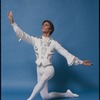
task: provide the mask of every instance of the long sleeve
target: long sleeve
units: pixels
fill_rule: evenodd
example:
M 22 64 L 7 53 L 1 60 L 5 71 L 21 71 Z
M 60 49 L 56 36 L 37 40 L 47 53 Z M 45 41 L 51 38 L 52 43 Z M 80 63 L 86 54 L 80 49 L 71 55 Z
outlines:
M 16 34 L 19 39 L 20 42 L 22 40 L 32 45 L 34 44 L 35 39 L 36 38 L 27 34 L 19 28 L 15 22 L 12 24 L 11 24 Z
M 55 42 L 55 48 L 59 54 L 60 53 L 63 57 L 64 55 L 64 57 L 67 61 L 68 65 L 70 66 L 74 64 L 74 65 L 78 65 L 83 63 L 84 62 L 70 53 L 57 42 Z

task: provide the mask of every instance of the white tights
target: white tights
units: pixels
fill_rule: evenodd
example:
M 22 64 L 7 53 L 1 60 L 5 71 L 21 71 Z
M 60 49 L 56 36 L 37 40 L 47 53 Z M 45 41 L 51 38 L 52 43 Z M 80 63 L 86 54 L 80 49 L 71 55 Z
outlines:
M 45 67 L 41 66 L 37 66 L 37 72 L 38 82 L 36 86 L 34 88 L 31 95 L 27 100 L 32 100 L 40 91 L 40 94 L 43 100 L 46 100 L 54 98 L 65 97 L 77 97 L 80 95 L 74 94 L 69 90 L 66 90 L 68 91 L 64 93 L 52 92 L 48 93 L 48 80 L 52 78 L 54 75 L 54 70 L 53 66 L 49 66 Z

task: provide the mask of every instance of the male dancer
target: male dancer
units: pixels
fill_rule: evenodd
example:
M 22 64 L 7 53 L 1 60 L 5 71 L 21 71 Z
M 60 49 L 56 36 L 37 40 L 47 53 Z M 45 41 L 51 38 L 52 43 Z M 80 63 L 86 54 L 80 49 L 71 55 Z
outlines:
M 76 97 L 80 96 L 76 94 L 71 92 L 72 91 L 68 89 L 65 93 L 51 92 L 49 94 L 48 89 L 48 80 L 52 78 L 54 75 L 54 68 L 51 62 L 52 54 L 53 56 L 54 50 L 55 50 L 63 56 L 64 56 L 67 61 L 68 65 L 70 66 L 74 64 L 75 65 L 77 65 L 82 64 L 86 66 L 90 66 L 93 64 L 88 60 L 83 61 L 76 57 L 70 53 L 65 49 L 56 41 L 54 40 L 50 37 L 54 30 L 54 27 L 51 21 L 47 20 L 43 21 L 42 26 L 42 37 L 38 38 L 33 36 L 31 36 L 27 34 L 18 27 L 16 23 L 15 23 L 13 18 L 12 16 L 12 12 L 11 10 L 8 14 L 8 18 L 11 23 L 11 25 L 12 25 L 15 32 L 19 39 L 19 41 L 22 40 L 32 45 L 34 48 L 36 55 L 37 72 L 38 82 L 34 88 L 31 95 L 27 100 L 32 100 L 36 95 L 37 94 L 40 92 L 41 96 L 43 100 L 46 100 L 54 98 L 65 97 Z

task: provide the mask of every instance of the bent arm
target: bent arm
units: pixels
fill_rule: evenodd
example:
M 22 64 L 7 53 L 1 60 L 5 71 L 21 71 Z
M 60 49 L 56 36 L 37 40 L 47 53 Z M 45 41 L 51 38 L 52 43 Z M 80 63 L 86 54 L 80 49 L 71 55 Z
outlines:
M 70 66 L 74 64 L 75 65 L 83 64 L 83 61 L 76 57 L 70 53 L 57 42 L 55 42 L 55 48 L 59 54 L 60 53 L 63 57 L 64 55 L 64 57 L 67 61 L 68 65 Z

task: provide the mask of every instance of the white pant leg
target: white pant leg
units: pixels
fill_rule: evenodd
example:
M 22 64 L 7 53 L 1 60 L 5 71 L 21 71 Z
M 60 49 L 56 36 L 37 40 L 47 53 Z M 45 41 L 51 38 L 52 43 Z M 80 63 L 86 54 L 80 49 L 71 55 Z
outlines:
M 68 89 L 67 92 L 63 93 L 57 92 L 52 92 L 48 93 L 48 82 L 46 82 L 45 86 L 43 88 L 40 93 L 43 100 L 53 99 L 53 98 L 66 97 L 78 97 L 78 95 L 73 93 Z M 41 75 L 38 74 L 38 82 L 41 78 Z M 50 70 L 48 67 L 47 71 L 47 73 L 49 69 Z
M 36 95 L 36 94 L 40 92 L 46 84 L 49 79 L 53 77 L 54 73 L 54 69 L 53 66 L 48 66 L 45 68 L 41 67 L 37 72 L 39 72 L 36 74 L 40 75 L 41 75 L 41 76 L 36 86 L 35 86 L 31 95 L 28 99 L 28 100 L 32 100 Z
M 41 69 L 39 70 L 43 73 L 41 75 L 40 72 L 37 72 L 38 76 L 38 82 L 33 91 L 29 99 L 27 100 L 32 100 L 35 96 L 36 94 L 40 92 L 41 96 L 43 100 L 46 100 L 54 98 L 65 97 L 78 97 L 78 95 L 77 94 L 73 94 L 69 89 L 68 91 L 64 93 L 52 92 L 48 93 L 48 80 L 52 78 L 54 74 L 54 70 L 53 66 L 49 66 L 45 68 L 44 67 L 42 71 Z
M 52 92 L 48 93 L 48 80 L 45 84 L 45 85 L 40 92 L 41 96 L 43 100 L 46 100 L 54 98 L 62 97 L 66 97 L 66 92 L 64 93 Z M 45 70 L 47 74 L 49 74 L 50 77 L 48 78 L 52 78 L 54 74 L 54 70 L 53 66 L 48 66 Z M 38 74 L 38 81 L 40 81 L 42 76 L 39 74 L 39 72 L 37 72 Z

